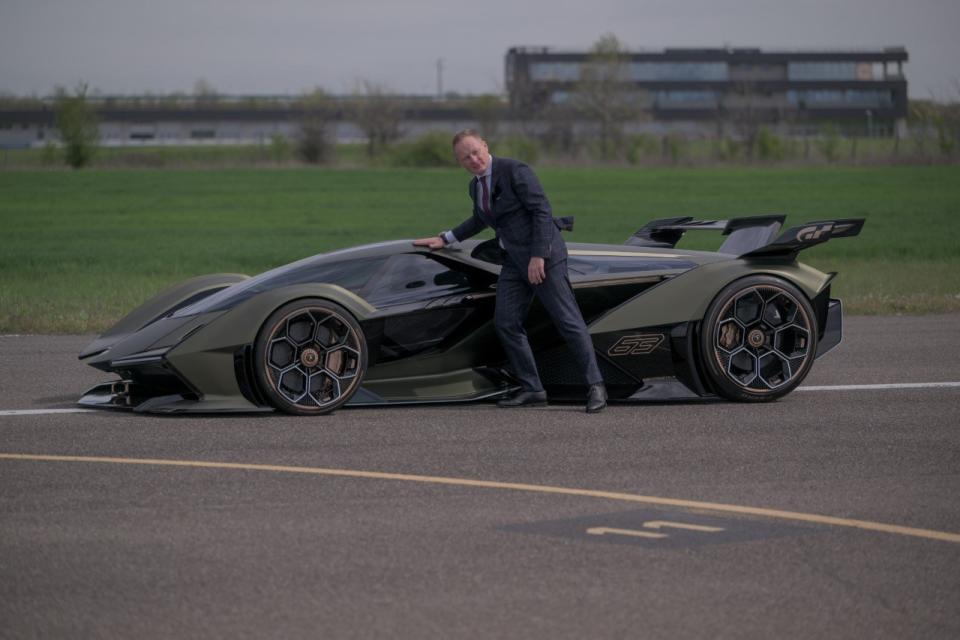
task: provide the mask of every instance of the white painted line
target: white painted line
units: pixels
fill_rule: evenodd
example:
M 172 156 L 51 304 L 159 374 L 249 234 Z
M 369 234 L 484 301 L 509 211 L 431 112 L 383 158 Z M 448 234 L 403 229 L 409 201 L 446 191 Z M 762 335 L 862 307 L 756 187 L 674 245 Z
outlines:
M 867 390 L 902 389 L 946 388 L 951 388 L 960 387 L 960 382 L 928 382 L 926 383 L 904 383 L 882 384 L 844 385 L 812 386 L 801 386 L 796 389 L 798 391 L 844 391 Z
M 96 411 L 92 409 L 85 409 L 77 408 L 75 409 L 47 409 L 25 410 L 0 410 L 0 416 L 33 415 L 56 414 L 86 413 Z
M 668 534 L 618 528 L 604 527 L 593 527 L 586 530 L 586 534 L 600 536 L 609 534 L 633 537 L 656 539 L 669 538 Z
M 949 382 L 905 383 L 881 384 L 847 385 L 805 386 L 798 387 L 795 391 L 848 391 L 871 390 L 915 389 L 938 388 L 960 388 L 960 381 L 951 381 Z M 70 409 L 46 409 L 24 410 L 0 410 L 0 416 L 33 415 L 84 413 L 97 412 L 97 409 L 72 408 Z
M 667 528 L 671 528 L 702 532 L 717 532 L 724 531 L 724 528 L 667 521 L 647 521 L 642 525 L 646 528 L 658 529 Z

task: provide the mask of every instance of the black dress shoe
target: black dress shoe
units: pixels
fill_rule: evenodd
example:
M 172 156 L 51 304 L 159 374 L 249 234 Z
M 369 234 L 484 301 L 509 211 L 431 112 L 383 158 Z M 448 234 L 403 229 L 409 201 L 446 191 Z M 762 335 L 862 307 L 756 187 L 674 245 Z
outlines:
M 596 413 L 602 411 L 606 406 L 608 398 L 604 383 L 590 385 L 587 396 L 586 413 Z
M 508 398 L 498 401 L 497 406 L 502 407 L 541 406 L 547 405 L 547 395 L 545 391 L 521 391 Z

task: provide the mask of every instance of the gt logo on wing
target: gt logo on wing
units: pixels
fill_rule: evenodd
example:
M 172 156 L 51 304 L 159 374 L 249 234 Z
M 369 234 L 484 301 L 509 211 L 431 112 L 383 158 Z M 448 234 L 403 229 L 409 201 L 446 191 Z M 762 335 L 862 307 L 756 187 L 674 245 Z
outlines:
M 634 335 L 624 336 L 608 349 L 608 355 L 612 356 L 645 355 L 650 353 L 658 347 L 663 341 L 665 337 L 661 334 Z
M 818 240 L 826 233 L 831 232 L 834 226 L 833 223 L 827 223 L 822 225 L 805 227 L 797 233 L 797 238 L 799 241 L 806 242 Z

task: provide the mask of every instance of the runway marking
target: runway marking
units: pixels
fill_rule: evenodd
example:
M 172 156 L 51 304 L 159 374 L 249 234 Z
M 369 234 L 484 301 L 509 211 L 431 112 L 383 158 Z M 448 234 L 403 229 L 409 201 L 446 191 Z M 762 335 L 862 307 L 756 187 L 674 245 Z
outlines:
M 631 537 L 636 537 L 656 539 L 668 538 L 668 534 L 659 533 L 637 530 L 606 527 L 593 527 L 587 529 L 586 533 L 590 535 L 621 535 Z
M 506 490 L 534 493 L 575 496 L 689 509 L 722 512 L 858 529 L 960 544 L 960 534 L 890 524 L 774 509 L 615 492 L 518 483 L 369 471 L 276 465 L 182 460 L 125 458 L 90 456 L 72 456 L 0 453 L 0 459 L 30 461 L 68 462 L 220 469 L 305 474 L 336 477 L 357 478 Z
M 883 384 L 826 385 L 820 386 L 800 386 L 795 390 L 802 391 L 840 391 L 863 390 L 906 389 L 947 388 L 960 387 L 960 382 L 952 382 L 899 383 Z
M 724 531 L 724 528 L 702 525 L 664 521 L 650 521 L 644 523 L 643 527 L 655 529 L 670 528 L 702 532 L 717 532 Z
M 43 409 L 21 410 L 0 410 L 0 416 L 33 415 L 56 414 L 87 413 L 97 411 L 93 409 L 72 408 L 68 409 Z
M 599 536 L 606 535 L 618 535 L 650 539 L 661 539 L 669 537 L 669 534 L 642 530 L 610 527 L 591 527 L 586 530 L 586 534 Z M 659 529 L 669 528 L 706 533 L 715 533 L 725 531 L 722 527 L 699 525 L 658 520 L 644 522 L 642 526 L 646 529 Z

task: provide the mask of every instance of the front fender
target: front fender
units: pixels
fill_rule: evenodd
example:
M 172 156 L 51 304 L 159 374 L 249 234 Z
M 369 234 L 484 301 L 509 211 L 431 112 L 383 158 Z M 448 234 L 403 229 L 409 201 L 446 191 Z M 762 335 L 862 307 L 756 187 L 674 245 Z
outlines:
M 205 295 L 210 295 L 227 286 L 246 280 L 248 276 L 240 274 L 222 273 L 195 277 L 172 286 L 151 298 L 129 313 L 91 343 L 78 356 L 83 359 L 104 351 L 153 322 L 187 303 L 195 301 Z
M 165 355 L 167 359 L 204 397 L 219 398 L 226 396 L 242 398 L 235 370 L 235 357 L 247 345 L 253 344 L 261 327 L 276 309 L 294 300 L 306 298 L 319 298 L 342 305 L 361 322 L 377 309 L 360 297 L 338 285 L 309 283 L 293 285 L 260 293 L 218 317 L 211 323 L 198 330 Z

